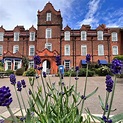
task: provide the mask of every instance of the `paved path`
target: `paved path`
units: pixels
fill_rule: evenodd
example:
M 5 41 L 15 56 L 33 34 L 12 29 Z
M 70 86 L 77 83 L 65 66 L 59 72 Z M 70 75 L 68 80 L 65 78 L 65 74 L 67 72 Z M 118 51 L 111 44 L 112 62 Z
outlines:
M 96 87 L 100 87 L 99 88 L 96 94 L 91 97 L 90 98 L 86 100 L 85 105 L 85 107 L 88 107 L 90 109 L 91 113 L 96 114 L 101 114 L 102 112 L 99 101 L 98 96 L 99 95 L 101 96 L 104 101 L 106 91 L 105 90 L 105 77 L 90 77 L 88 78 L 87 89 L 87 93 L 88 95 L 90 91 L 91 93 Z M 117 109 L 116 111 L 111 114 L 115 115 L 113 114 L 123 113 L 123 78 L 120 82 L 118 81 L 116 86 L 115 97 L 114 95 L 113 109 Z M 2 78 L 4 79 L 0 79 L 0 87 L 4 86 L 2 85 L 8 86 L 10 87 L 13 99 L 13 101 L 11 105 L 9 106 L 12 108 L 16 108 L 20 107 L 18 105 L 17 99 L 15 95 L 13 86 L 10 83 L 9 78 Z M 80 77 L 78 81 L 78 91 L 82 94 L 83 94 L 83 90 L 84 86 L 85 77 Z M 28 79 L 27 77 L 23 77 L 17 76 L 17 81 L 24 79 L 27 83 L 27 88 L 29 88 L 29 84 Z M 56 82 L 60 79 L 57 77 L 50 77 L 52 83 L 53 82 Z M 0 114 L 6 111 L 6 107 L 0 107 Z M 70 78 L 66 77 L 64 79 L 65 84 L 68 85 L 69 81 L 69 79 Z M 25 100 L 27 103 L 27 97 L 25 91 L 22 91 Z M 75 77 L 71 78 L 71 84 L 75 84 L 75 80 L 74 78 Z M 35 90 L 37 87 L 37 83 L 35 80 Z M 48 81 L 48 78 L 47 79 Z

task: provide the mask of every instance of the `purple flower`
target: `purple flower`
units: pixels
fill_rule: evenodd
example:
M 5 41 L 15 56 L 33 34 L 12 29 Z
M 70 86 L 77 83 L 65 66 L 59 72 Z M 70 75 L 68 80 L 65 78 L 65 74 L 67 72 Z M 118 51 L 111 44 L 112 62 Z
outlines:
M 107 119 L 107 117 L 105 116 L 103 116 L 102 119 L 105 123 L 112 123 L 112 120 L 111 119 Z
M 37 69 L 37 65 L 35 63 L 34 65 L 34 69 Z
M 30 94 L 31 96 L 32 92 L 29 88 L 29 96 Z
M 41 64 L 41 60 L 40 56 L 36 55 L 35 57 L 34 55 L 34 64 L 36 65 L 40 65 Z
M 78 71 L 79 70 L 79 66 L 76 66 L 75 70 Z
M 56 64 L 57 66 L 61 65 L 61 59 L 59 55 L 57 56 L 56 57 Z
M 42 70 L 44 68 L 42 67 L 38 67 L 38 70 Z
M 17 91 L 21 91 L 22 90 L 22 86 L 20 81 L 18 81 L 17 84 Z
M 24 89 L 26 86 L 25 80 L 21 80 L 21 83 Z
M 106 90 L 109 92 L 111 92 L 113 87 L 113 83 L 114 83 L 110 75 L 107 75 L 106 78 L 106 82 L 105 80 L 106 86 Z
M 9 106 L 11 104 L 12 100 L 10 91 L 9 87 L 6 87 L 4 86 L 0 88 L 0 106 Z
M 11 84 L 15 86 L 16 82 L 16 78 L 14 74 L 11 74 L 10 76 L 10 80 Z
M 86 56 L 86 62 L 89 63 L 90 63 L 91 56 L 92 55 L 88 54 Z
M 46 72 L 43 72 L 43 77 L 46 78 Z
M 114 74 L 122 73 L 121 72 L 121 68 L 122 64 L 120 60 L 115 59 L 112 61 L 111 70 Z

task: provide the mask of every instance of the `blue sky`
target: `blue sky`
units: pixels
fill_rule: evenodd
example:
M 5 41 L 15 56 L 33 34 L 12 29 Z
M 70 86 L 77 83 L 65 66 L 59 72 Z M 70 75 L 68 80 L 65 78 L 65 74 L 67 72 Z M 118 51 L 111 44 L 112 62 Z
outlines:
M 123 0 L 50 0 L 56 10 L 61 10 L 61 12 L 63 19 L 63 26 L 64 28 L 67 24 L 68 25 L 73 29 L 78 29 L 80 28 L 82 24 L 90 24 L 92 28 L 94 28 L 98 27 L 99 24 L 106 24 L 107 27 L 123 27 Z M 14 29 L 15 26 L 20 25 L 24 25 L 25 29 L 29 29 L 33 24 L 37 29 L 37 12 L 38 10 L 42 10 L 47 2 L 49 1 L 45 0 L 0 0 L 0 25 L 4 25 L 3 26 L 6 30 L 13 29 Z

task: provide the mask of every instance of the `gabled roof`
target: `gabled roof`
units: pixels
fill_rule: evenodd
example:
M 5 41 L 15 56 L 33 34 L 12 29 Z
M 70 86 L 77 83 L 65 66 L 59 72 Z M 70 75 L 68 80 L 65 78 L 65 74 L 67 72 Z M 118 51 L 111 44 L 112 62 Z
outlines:
M 13 53 L 9 51 L 5 52 L 7 53 L 4 53 L 3 57 L 13 57 L 14 59 L 14 57 L 18 58 L 22 58 L 22 55 L 19 51 L 15 53 Z

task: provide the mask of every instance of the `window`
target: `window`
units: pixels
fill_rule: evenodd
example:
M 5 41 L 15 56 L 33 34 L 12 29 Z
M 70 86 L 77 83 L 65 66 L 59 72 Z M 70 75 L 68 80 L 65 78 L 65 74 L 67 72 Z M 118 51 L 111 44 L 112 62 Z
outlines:
M 117 37 L 117 33 L 116 32 L 112 32 L 111 37 L 112 35 L 112 41 L 118 41 Z
M 118 46 L 112 46 L 112 54 L 114 55 L 118 55 Z
M 13 53 L 17 53 L 15 52 L 19 51 L 19 46 L 18 45 L 14 45 L 13 48 Z
M 81 31 L 81 40 L 86 40 L 86 35 L 87 37 L 86 31 Z
M 9 60 L 5 61 L 5 71 L 9 69 L 10 71 L 12 68 L 12 61 L 7 61 Z
M 81 54 L 82 56 L 86 56 L 87 54 L 87 46 L 85 45 L 81 45 Z
M 20 68 L 21 68 L 21 61 L 14 61 L 14 70 L 16 70 Z
M 47 28 L 46 31 L 46 38 L 51 38 L 52 36 L 52 29 L 51 28 Z
M 99 56 L 104 55 L 104 47 L 101 43 L 99 46 L 98 44 L 98 54 Z
M 70 32 L 69 31 L 65 31 L 64 36 L 64 40 L 69 41 L 70 41 Z
M 29 61 L 29 68 L 34 68 L 34 61 Z
M 3 46 L 0 46 L 0 56 L 4 55 L 3 54 Z
M 70 69 L 70 60 L 65 60 L 64 63 L 64 68 L 68 70 Z
M 65 49 L 64 50 L 65 54 L 63 55 L 70 55 L 70 44 L 69 46 L 68 44 L 64 46 Z
M 46 17 L 46 21 L 51 21 L 51 13 L 47 13 Z
M 98 40 L 103 40 L 103 31 L 99 31 L 97 32 Z
M 29 48 L 29 56 L 34 56 L 35 54 L 35 46 L 34 45 L 30 45 Z
M 4 33 L 2 32 L 0 32 L 0 41 L 3 41 L 4 37 Z
M 35 41 L 35 32 L 30 32 L 30 41 Z
M 45 49 L 46 48 L 50 51 L 52 51 L 52 44 L 50 43 L 46 43 L 45 45 Z
M 19 32 L 14 32 L 14 41 L 19 41 Z

